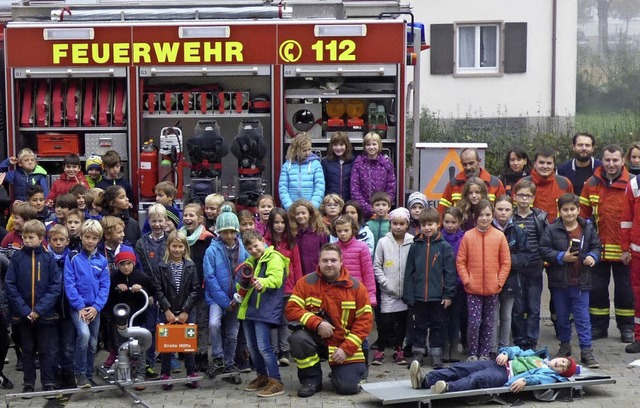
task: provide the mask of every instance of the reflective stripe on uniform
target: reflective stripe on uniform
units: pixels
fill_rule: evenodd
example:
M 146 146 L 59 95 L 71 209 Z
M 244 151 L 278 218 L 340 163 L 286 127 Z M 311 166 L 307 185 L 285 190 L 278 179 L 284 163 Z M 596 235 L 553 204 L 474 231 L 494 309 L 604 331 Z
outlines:
M 356 318 L 360 317 L 362 314 L 367 313 L 373 313 L 373 310 L 371 306 L 369 305 L 365 305 L 360 309 L 356 311 Z
M 299 359 L 293 358 L 296 363 L 296 364 L 299 369 L 303 369 L 308 368 L 320 363 L 320 359 L 317 353 L 313 355 L 304 359 Z
M 607 308 L 601 308 L 589 307 L 589 312 L 591 315 L 598 316 L 609 316 L 609 309 Z
M 616 308 L 615 310 L 615 314 L 616 316 L 625 317 L 633 317 L 634 315 L 634 310 L 632 309 L 628 309 Z

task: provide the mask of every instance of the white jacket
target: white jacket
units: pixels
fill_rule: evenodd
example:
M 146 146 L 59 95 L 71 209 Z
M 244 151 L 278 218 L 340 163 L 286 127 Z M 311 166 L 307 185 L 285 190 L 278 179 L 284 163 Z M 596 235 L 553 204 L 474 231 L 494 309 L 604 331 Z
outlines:
M 402 245 L 398 245 L 392 233 L 388 232 L 385 236 L 379 239 L 374 258 L 374 272 L 376 280 L 379 284 L 381 295 L 380 308 L 383 313 L 390 313 L 408 310 L 408 306 L 402 301 L 402 294 L 406 264 L 410 247 L 413 242 L 414 236 L 410 234 L 406 233 Z

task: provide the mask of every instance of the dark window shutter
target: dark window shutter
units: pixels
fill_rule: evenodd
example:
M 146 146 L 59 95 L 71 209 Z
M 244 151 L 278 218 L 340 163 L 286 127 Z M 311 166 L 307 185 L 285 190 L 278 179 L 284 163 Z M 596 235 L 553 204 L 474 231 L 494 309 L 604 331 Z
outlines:
M 505 23 L 504 32 L 504 73 L 525 73 L 527 65 L 527 23 Z
M 429 52 L 431 53 L 430 60 L 430 73 L 433 75 L 444 75 L 453 74 L 454 70 L 454 33 L 453 24 L 431 24 L 430 29 L 430 37 L 429 39 L 431 48 Z

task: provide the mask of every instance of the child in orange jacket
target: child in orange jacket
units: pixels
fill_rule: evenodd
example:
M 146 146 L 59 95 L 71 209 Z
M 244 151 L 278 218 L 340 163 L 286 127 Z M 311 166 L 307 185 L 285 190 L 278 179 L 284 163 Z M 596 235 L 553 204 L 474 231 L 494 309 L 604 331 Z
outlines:
M 494 319 L 495 309 L 499 294 L 509 274 L 511 266 L 511 258 L 508 243 L 503 233 L 491 226 L 493 219 L 493 205 L 487 200 L 482 198 L 475 208 L 477 221 L 477 227 L 466 232 L 461 241 L 456 261 L 457 270 L 467 293 L 468 319 L 468 325 L 467 334 L 469 361 L 488 360 L 492 347 L 492 336 L 494 328 Z

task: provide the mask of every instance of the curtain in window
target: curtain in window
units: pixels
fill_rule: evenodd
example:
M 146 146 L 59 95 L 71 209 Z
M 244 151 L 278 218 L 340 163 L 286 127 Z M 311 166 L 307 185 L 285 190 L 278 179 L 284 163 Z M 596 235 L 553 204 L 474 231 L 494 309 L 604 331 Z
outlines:
M 471 68 L 475 67 L 475 26 L 470 26 L 468 27 L 459 27 L 459 39 L 458 62 L 458 66 L 464 68 Z
M 480 26 L 480 67 L 497 67 L 497 51 L 496 47 L 497 43 L 497 26 Z

